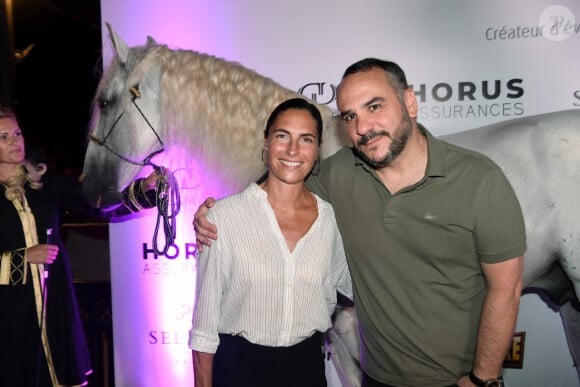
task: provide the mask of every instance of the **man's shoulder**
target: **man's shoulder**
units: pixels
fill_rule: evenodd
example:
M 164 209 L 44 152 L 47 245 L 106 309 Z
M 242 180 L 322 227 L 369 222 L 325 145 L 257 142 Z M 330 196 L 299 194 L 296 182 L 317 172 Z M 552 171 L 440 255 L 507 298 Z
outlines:
M 349 176 L 352 177 L 357 166 L 360 166 L 361 161 L 356 156 L 352 148 L 344 147 L 331 156 L 321 161 L 319 176 L 325 183 L 327 187 L 345 183 L 349 180 Z
M 354 154 L 353 149 L 349 147 L 343 147 L 332 155 L 322 160 L 322 165 L 326 167 L 331 166 L 331 167 L 352 166 L 354 163 L 356 158 Z
M 443 150 L 450 165 L 454 165 L 467 167 L 487 169 L 497 169 L 498 165 L 491 158 L 484 154 L 475 150 L 448 142 L 443 140 L 437 140 L 441 145 Z
M 332 202 L 331 193 L 340 188 L 349 183 L 353 175 L 354 166 L 356 162 L 356 159 L 351 148 L 345 147 L 337 151 L 337 152 L 321 161 L 319 171 L 309 176 L 305 183 L 310 190 L 325 200 Z
M 457 144 L 451 140 L 452 136 L 448 136 L 436 137 L 425 129 L 424 130 L 430 138 L 430 145 L 439 147 L 448 161 L 455 161 L 468 164 L 477 165 L 486 168 L 497 168 L 497 164 L 488 156 L 472 148 Z

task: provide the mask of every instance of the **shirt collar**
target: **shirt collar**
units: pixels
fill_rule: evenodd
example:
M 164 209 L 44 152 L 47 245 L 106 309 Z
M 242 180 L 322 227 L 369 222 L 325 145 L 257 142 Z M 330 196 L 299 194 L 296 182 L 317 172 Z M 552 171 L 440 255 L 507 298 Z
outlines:
M 267 198 L 267 194 L 266 193 L 259 185 L 254 182 L 252 182 L 246 189 L 247 192 L 253 195 L 258 197 Z
M 418 124 L 419 129 L 422 134 L 426 136 L 428 152 L 428 160 L 425 177 L 443 177 L 447 175 L 447 161 L 445 156 L 444 145 L 441 141 L 437 139 L 422 125 Z

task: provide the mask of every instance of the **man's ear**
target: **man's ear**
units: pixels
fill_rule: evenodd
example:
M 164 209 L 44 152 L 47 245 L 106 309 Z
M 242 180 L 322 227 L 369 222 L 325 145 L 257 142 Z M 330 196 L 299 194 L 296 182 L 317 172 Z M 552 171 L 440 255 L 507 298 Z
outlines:
M 405 104 L 410 117 L 416 119 L 418 114 L 418 104 L 415 93 L 414 92 L 412 88 L 409 88 L 405 90 L 403 98 Z

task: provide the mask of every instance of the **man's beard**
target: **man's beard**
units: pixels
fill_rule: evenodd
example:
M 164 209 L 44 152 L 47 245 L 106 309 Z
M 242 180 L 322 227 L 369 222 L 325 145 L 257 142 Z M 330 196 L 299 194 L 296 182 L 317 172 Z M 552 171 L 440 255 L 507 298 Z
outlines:
M 355 152 L 362 160 L 373 168 L 378 169 L 387 166 L 401 154 L 405 147 L 411 134 L 412 130 L 411 120 L 405 107 L 403 105 L 402 112 L 402 119 L 392 138 L 386 131 L 371 131 L 360 138 L 355 147 Z M 370 158 L 360 150 L 361 146 L 366 144 L 372 139 L 379 136 L 388 136 L 392 141 L 389 147 L 389 151 L 384 158 L 378 160 L 374 160 Z

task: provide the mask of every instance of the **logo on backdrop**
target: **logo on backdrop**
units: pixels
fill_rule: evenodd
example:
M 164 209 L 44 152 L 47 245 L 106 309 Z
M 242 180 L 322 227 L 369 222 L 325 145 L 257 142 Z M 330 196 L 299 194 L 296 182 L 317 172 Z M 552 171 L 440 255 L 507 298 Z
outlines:
M 573 106 L 578 107 L 580 107 L 580 90 L 577 90 L 573 92 Z
M 456 119 L 488 117 L 506 117 L 521 116 L 524 112 L 524 106 L 520 99 L 524 96 L 523 79 L 519 78 L 513 78 L 506 80 L 462 81 L 455 83 L 440 82 L 433 84 L 426 84 L 412 85 L 419 104 L 419 119 Z
M 517 100 L 524 96 L 523 79 L 519 78 L 514 78 L 506 81 L 499 80 L 465 81 L 454 83 L 441 82 L 431 85 L 426 84 L 410 85 L 414 90 L 420 105 L 419 119 L 464 119 L 486 117 L 507 117 L 520 116 L 524 114 L 524 107 L 522 102 Z M 323 105 L 329 105 L 335 101 L 337 86 L 324 82 L 311 82 L 299 88 L 299 93 Z
M 562 41 L 576 35 L 580 34 L 580 23 L 577 22 L 574 15 L 570 9 L 561 5 L 551 5 L 543 10 L 540 15 L 537 24 L 509 26 L 492 26 L 485 29 L 484 34 L 486 39 L 490 41 L 501 40 L 533 39 L 542 37 L 552 41 Z
M 152 246 L 148 243 L 142 243 L 143 275 L 181 275 L 195 273 L 195 261 L 196 247 L 195 243 L 184 243 L 182 247 L 175 244 L 169 246 L 167 253 L 161 256 L 156 254 Z
M 172 330 L 150 330 L 148 333 L 148 343 L 151 345 L 187 345 L 188 339 L 188 329 L 178 330 L 180 331 Z M 182 304 L 177 306 L 175 313 L 172 317 L 174 322 L 186 326 L 190 326 L 193 310 L 192 305 L 188 304 Z
M 336 98 L 336 93 L 337 87 L 332 84 L 324 82 L 312 82 L 307 84 L 306 84 L 299 88 L 298 92 L 302 95 L 322 105 L 327 105 L 333 102 Z

